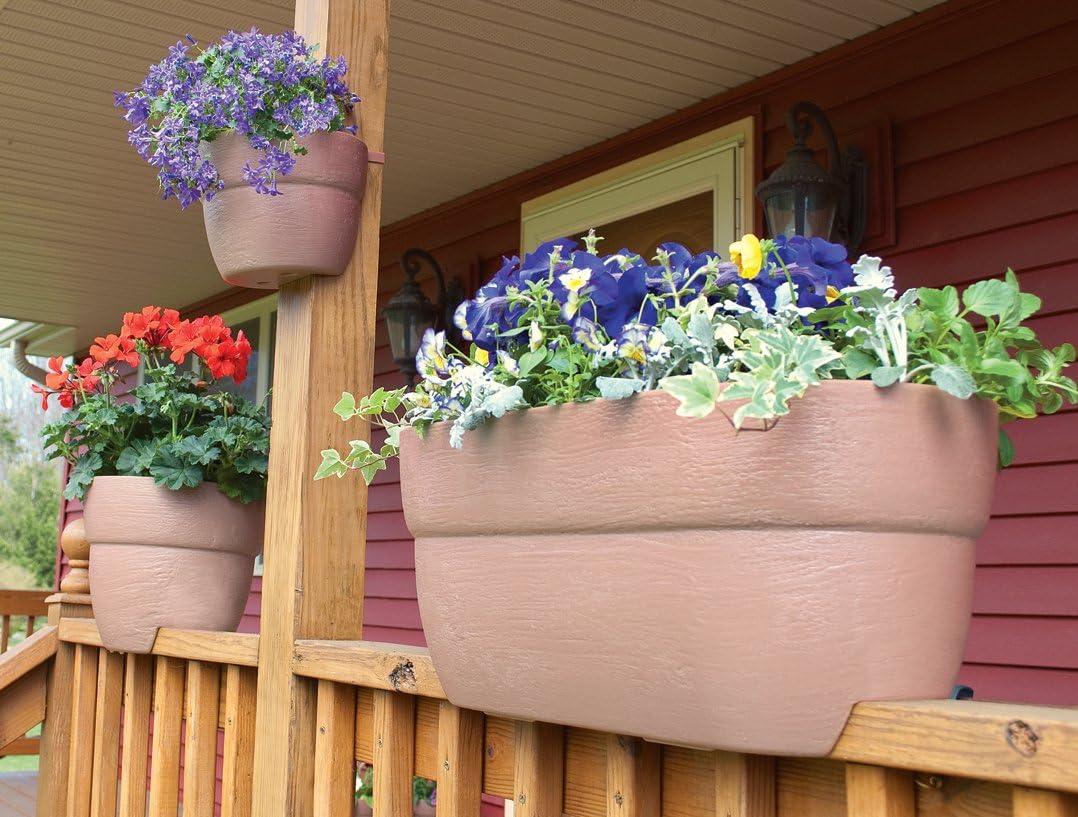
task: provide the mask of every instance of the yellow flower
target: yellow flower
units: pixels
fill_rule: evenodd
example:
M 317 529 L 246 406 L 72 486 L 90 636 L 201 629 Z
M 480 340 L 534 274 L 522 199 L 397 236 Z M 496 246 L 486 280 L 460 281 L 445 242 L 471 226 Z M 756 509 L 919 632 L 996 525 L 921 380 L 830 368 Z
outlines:
M 825 298 L 827 302 L 831 303 L 840 298 L 841 294 L 837 288 L 829 284 L 826 288 Z
M 760 240 L 752 233 L 744 235 L 740 241 L 732 243 L 729 248 L 731 260 L 738 268 L 739 277 L 750 280 L 756 278 L 762 268 L 763 260 Z
M 477 349 L 475 353 L 475 362 L 484 367 L 489 364 L 490 357 L 488 351 L 484 349 Z

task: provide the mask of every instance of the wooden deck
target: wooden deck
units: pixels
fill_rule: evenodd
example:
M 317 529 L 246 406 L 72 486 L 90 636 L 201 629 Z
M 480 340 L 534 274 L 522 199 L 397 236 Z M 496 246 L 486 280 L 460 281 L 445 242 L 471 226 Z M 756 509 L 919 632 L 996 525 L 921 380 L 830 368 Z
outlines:
M 33 817 L 35 810 L 37 783 L 37 772 L 11 772 L 9 773 L 0 773 L 0 817 Z

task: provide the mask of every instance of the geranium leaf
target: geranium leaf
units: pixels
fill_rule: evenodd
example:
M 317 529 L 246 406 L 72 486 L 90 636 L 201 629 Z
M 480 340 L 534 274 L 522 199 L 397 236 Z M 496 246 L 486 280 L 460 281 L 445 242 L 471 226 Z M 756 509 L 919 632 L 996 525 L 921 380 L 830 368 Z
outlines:
M 150 468 L 150 473 L 156 483 L 172 490 L 197 487 L 203 480 L 203 470 L 197 465 L 184 462 L 172 452 L 161 449 Z

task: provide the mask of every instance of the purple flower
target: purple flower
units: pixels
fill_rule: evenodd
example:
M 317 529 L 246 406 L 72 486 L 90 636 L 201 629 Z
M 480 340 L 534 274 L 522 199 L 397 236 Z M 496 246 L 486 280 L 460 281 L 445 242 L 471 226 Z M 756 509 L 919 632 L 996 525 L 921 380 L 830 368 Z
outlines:
M 163 198 L 176 197 L 182 207 L 213 196 L 223 185 L 215 167 L 203 154 L 199 144 L 230 130 L 245 135 L 253 148 L 262 154 L 257 164 L 244 166 L 244 177 L 260 194 L 279 195 L 277 180 L 293 170 L 300 148 L 295 138 L 319 132 L 356 131 L 346 123 L 346 117 L 358 98 L 347 89 L 345 60 L 316 59 L 302 37 L 292 30 L 270 36 L 253 29 L 247 32 L 230 31 L 217 43 L 200 52 L 190 34 L 170 48 L 165 59 L 150 68 L 140 87 L 130 93 L 116 92 L 115 103 L 131 126 L 127 139 L 141 156 L 157 168 Z

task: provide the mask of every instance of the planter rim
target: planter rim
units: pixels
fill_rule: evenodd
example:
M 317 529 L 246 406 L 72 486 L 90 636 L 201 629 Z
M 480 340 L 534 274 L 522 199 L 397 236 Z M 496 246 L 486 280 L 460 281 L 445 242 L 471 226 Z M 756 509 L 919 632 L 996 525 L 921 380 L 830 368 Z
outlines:
M 149 546 L 230 552 L 255 556 L 261 551 L 264 533 L 265 506 L 263 501 L 244 504 L 221 493 L 215 482 L 204 482 L 196 487 L 175 491 L 158 485 L 148 476 L 103 475 L 95 478 L 84 502 L 84 520 L 88 540 L 93 544 Z M 154 525 L 146 525 L 146 506 L 152 506 Z
M 243 166 L 236 162 L 236 167 L 224 167 L 213 157 L 214 147 L 234 153 L 242 154 L 244 158 L 254 158 L 259 154 L 249 143 L 246 135 L 233 130 L 216 135 L 212 140 L 201 140 L 200 145 L 202 150 L 210 155 L 225 185 L 215 193 L 219 195 L 230 189 L 251 187 L 241 175 L 233 172 Z M 300 145 L 315 145 L 321 142 L 328 142 L 335 151 L 354 154 L 350 161 L 363 169 L 356 173 L 365 173 L 365 167 L 370 157 L 367 145 L 361 138 L 345 131 L 322 131 L 296 139 Z M 347 178 L 334 179 L 323 175 L 313 176 L 306 172 L 304 159 L 311 158 L 309 154 L 297 156 L 296 165 L 291 173 L 278 177 L 277 186 L 305 184 L 313 184 L 338 188 L 356 196 L 357 186 L 350 174 L 340 174 Z
M 908 393 L 917 390 L 930 390 L 938 393 L 942 399 L 968 405 L 990 404 L 994 413 L 998 416 L 998 407 L 991 401 L 976 395 L 966 400 L 954 396 L 933 384 L 903 382 L 887 387 L 878 387 L 870 380 L 830 379 L 810 387 L 802 397 L 791 401 L 790 416 L 777 418 L 779 423 L 796 415 L 800 402 L 811 397 L 815 391 L 822 389 L 827 390 L 846 388 L 859 388 L 866 391 L 871 388 L 875 394 L 885 398 L 892 394 Z M 681 417 L 676 414 L 676 398 L 657 388 L 640 392 L 627 398 L 615 400 L 600 397 L 593 400 L 530 407 L 507 413 L 502 417 L 487 421 L 469 434 L 473 434 L 504 422 L 508 418 L 524 416 L 542 418 L 568 406 L 578 410 L 586 406 L 623 404 L 628 408 L 639 405 L 641 401 L 656 400 L 669 402 L 671 419 L 690 422 L 699 418 Z M 431 425 L 430 430 L 450 427 L 452 421 L 442 420 Z M 419 438 L 416 430 L 409 426 L 402 429 L 402 434 Z M 742 401 L 730 401 L 726 406 L 732 408 Z M 716 407 L 716 413 L 721 411 L 721 407 Z M 464 444 L 468 444 L 467 437 Z

